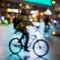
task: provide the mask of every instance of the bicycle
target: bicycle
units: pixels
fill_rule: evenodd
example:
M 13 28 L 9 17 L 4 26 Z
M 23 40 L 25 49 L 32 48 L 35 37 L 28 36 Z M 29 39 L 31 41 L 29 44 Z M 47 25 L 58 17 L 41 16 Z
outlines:
M 37 35 L 36 37 L 37 34 L 32 36 L 34 37 L 30 40 L 32 40 L 29 44 L 28 42 L 28 47 L 26 48 L 28 48 L 33 44 L 32 48 L 35 54 L 40 57 L 43 56 L 44 56 L 48 53 L 49 49 L 49 45 L 48 44 L 45 40 L 41 39 L 37 39 Z M 22 40 L 20 40 L 21 39 L 19 38 L 14 38 L 10 40 L 9 45 L 9 50 L 14 54 L 18 54 L 25 46 L 25 44 L 24 46 L 25 42 L 23 43 L 22 41 L 24 41 L 24 39 L 26 39 L 25 35 Z M 18 42 L 19 40 L 21 41 L 20 42 Z M 33 41 L 35 42 L 32 42 Z M 15 48 L 15 49 L 14 50 L 14 48 Z

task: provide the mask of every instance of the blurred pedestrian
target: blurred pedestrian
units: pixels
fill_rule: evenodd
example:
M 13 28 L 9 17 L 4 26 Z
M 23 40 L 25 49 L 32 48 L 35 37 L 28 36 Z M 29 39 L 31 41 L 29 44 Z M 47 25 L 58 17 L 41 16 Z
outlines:
M 20 15 L 16 14 L 13 20 L 14 27 L 16 30 L 16 26 L 18 23 L 19 16 Z
M 40 22 L 40 26 L 39 27 L 40 33 L 43 35 L 41 36 L 47 37 L 51 36 L 52 31 L 56 31 L 55 30 L 54 26 L 50 19 L 48 15 L 44 18 L 46 19 L 42 19 Z

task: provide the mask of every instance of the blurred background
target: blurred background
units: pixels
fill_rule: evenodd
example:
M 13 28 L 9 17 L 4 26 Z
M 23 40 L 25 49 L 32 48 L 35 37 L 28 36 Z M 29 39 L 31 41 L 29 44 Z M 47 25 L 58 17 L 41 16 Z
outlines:
M 34 13 L 35 15 L 34 11 L 37 13 L 35 14 L 39 14 L 39 17 L 43 16 L 45 11 L 47 10 L 51 10 L 50 11 L 51 14 L 52 12 L 51 17 L 53 19 L 59 20 L 60 18 L 60 4 L 59 6 L 60 1 L 56 0 L 48 1 L 49 2 L 41 1 L 41 3 L 35 2 L 31 1 L 33 2 L 31 2 L 27 0 L 3 0 L 1 1 L 0 2 L 0 16 L 3 16 L 8 19 L 8 22 L 11 23 L 15 15 L 16 14 L 20 14 L 21 12 L 21 8 L 28 9 L 29 9 L 31 14 L 33 15 Z M 43 3 L 42 4 L 42 2 L 43 2 Z M 45 3 L 44 4 L 44 2 L 45 2 Z M 33 13 L 31 13 L 31 12 L 32 12 Z M 47 11 L 47 13 L 48 13 L 48 12 Z
M 60 60 L 60 47 L 59 49 L 60 43 L 60 0 L 34 0 L 36 1 L 32 0 L 0 0 L 0 60 Z M 13 38 L 13 34 L 15 31 L 14 27 L 13 23 L 14 25 L 13 21 L 16 16 L 21 14 L 23 8 L 24 9 L 25 9 L 27 13 L 27 17 L 28 16 L 30 21 L 32 22 L 35 21 L 33 22 L 38 22 L 38 24 L 34 24 L 34 25 L 39 27 L 39 25 L 40 21 L 46 17 L 47 16 L 49 16 L 49 18 L 53 24 L 56 32 L 53 32 L 53 36 L 54 34 L 58 34 L 53 38 L 55 39 L 51 39 L 45 40 L 48 42 L 50 50 L 49 51 L 47 55 L 45 56 L 43 57 L 45 58 L 41 57 L 40 58 L 35 56 L 33 52 L 28 53 L 26 52 L 22 52 L 18 54 L 20 55 L 15 55 L 11 54 L 10 49 L 9 51 L 9 47 L 8 44 L 9 46 L 9 41 Z M 48 36 L 48 33 L 47 34 Z

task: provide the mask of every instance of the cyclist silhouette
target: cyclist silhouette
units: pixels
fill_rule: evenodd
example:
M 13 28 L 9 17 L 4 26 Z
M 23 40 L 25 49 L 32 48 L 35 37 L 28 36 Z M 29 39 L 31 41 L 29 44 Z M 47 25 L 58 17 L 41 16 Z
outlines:
M 26 36 L 26 40 L 24 50 L 28 52 L 30 51 L 27 49 L 28 39 L 29 41 L 29 35 L 26 29 L 26 26 L 31 25 L 31 21 L 30 23 L 28 16 L 26 14 L 26 10 L 24 9 L 22 9 L 22 11 L 18 18 L 17 22 L 14 23 L 17 24 L 13 26 L 16 26 L 16 32 L 15 33 L 19 31 L 23 33 L 23 35 L 20 40 L 24 37 L 24 34 Z M 20 42 L 20 41 L 19 40 L 19 42 Z

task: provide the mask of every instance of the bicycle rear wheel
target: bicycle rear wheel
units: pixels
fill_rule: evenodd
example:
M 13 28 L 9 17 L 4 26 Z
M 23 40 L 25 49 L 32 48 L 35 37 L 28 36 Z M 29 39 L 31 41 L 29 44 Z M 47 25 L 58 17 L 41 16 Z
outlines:
M 49 50 L 49 46 L 47 42 L 41 39 L 39 40 L 38 40 L 34 43 L 33 48 L 34 53 L 38 56 L 41 57 L 47 54 Z
M 17 41 L 19 41 L 19 39 L 17 38 L 13 38 L 9 43 L 9 49 L 13 54 L 17 54 L 21 51 L 22 47 L 22 43 Z

